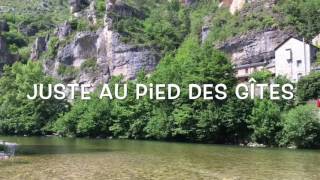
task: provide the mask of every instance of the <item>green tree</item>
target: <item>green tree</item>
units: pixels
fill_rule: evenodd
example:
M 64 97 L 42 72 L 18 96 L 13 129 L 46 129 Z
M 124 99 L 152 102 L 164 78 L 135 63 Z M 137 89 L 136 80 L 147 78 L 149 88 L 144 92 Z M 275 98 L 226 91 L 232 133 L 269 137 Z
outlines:
M 297 94 L 296 92 L 299 101 L 302 102 L 303 102 L 314 99 L 320 98 L 320 72 L 314 72 L 307 76 L 302 77 L 298 82 L 297 87 Z
M 274 104 L 275 103 L 280 107 L 281 111 L 285 111 L 289 110 L 294 107 L 296 102 L 295 103 L 296 98 L 295 95 L 292 99 L 288 100 L 283 99 L 281 98 L 278 100 L 273 100 Z M 280 87 L 286 84 L 292 84 L 292 85 L 295 89 L 296 85 L 297 84 L 293 84 L 289 79 L 284 76 L 280 76 L 282 75 L 275 77 L 273 80 L 275 84 L 279 84 L 280 86 Z M 279 95 L 280 97 L 285 94 L 283 92 L 281 88 L 279 91 Z M 289 89 L 286 90 L 289 91 Z M 293 90 L 292 90 L 290 91 L 295 91 Z
M 271 79 L 273 76 L 271 72 L 267 70 L 263 70 L 259 71 L 256 71 L 250 75 L 250 77 L 255 79 L 257 82 L 258 83 L 269 83 Z
M 294 145 L 298 147 L 320 147 L 320 119 L 319 110 L 313 105 L 301 105 L 291 110 L 283 116 L 283 124 L 284 128 L 283 129 L 282 136 L 281 145 Z
M 260 100 L 256 99 L 254 103 L 254 106 L 252 110 L 252 113 L 249 120 L 249 126 L 253 131 L 252 136 L 252 140 L 256 142 L 265 144 L 270 145 L 276 144 L 278 142 L 279 136 L 279 131 L 280 133 L 282 127 L 281 124 L 281 120 L 280 116 L 281 112 L 279 106 L 271 101 L 271 100 L 266 99 Z
M 52 124 L 57 118 L 59 113 L 67 110 L 68 104 L 64 101 L 57 100 L 53 98 L 46 100 L 38 98 L 34 100 L 27 100 L 27 94 L 33 94 L 33 84 L 44 84 L 44 92 L 48 93 L 47 85 L 56 83 L 53 79 L 45 75 L 42 71 L 42 67 L 39 63 L 29 62 L 25 65 L 18 62 L 11 67 L 7 66 L 4 69 L 4 73 L 0 80 L 0 134 L 35 135 L 50 133 L 52 132 Z

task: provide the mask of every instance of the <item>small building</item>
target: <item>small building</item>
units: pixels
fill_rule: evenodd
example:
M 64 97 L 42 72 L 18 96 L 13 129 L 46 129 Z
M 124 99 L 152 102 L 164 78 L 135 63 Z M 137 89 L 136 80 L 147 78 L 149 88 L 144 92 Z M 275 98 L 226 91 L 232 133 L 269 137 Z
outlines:
M 296 82 L 303 76 L 308 75 L 311 71 L 311 66 L 315 61 L 318 48 L 312 45 L 305 42 L 304 40 L 292 37 L 290 37 L 285 41 L 278 46 L 275 50 L 275 75 L 278 76 L 280 75 L 285 76 L 292 81 Z

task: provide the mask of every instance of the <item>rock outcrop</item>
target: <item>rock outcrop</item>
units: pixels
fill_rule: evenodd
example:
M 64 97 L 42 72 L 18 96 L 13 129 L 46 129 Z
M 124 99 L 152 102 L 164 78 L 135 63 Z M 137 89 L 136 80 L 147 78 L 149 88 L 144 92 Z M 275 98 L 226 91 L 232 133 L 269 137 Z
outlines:
M 47 47 L 48 37 L 38 37 L 35 41 L 32 47 L 30 58 L 31 60 L 35 60 L 39 59 L 40 56 L 42 52 L 46 51 L 47 49 Z
M 5 38 L 0 35 L 0 75 L 1 73 L 4 65 L 10 65 L 14 63 L 14 62 L 18 60 L 19 57 L 16 55 L 14 55 L 9 52 Z
M 102 83 L 107 83 L 112 76 L 117 76 L 122 75 L 126 79 L 134 79 L 139 71 L 143 70 L 147 72 L 153 71 L 158 63 L 160 58 L 158 52 L 151 47 L 137 44 L 126 44 L 121 41 L 121 35 L 112 29 L 112 24 L 113 18 L 110 14 L 117 14 L 117 16 L 129 16 L 144 17 L 144 14 L 134 8 L 120 2 L 118 3 L 113 3 L 109 2 L 105 19 L 105 26 L 95 32 L 78 32 L 73 41 L 62 47 L 59 47 L 57 55 L 55 59 L 47 60 L 44 65 L 46 73 L 62 80 L 67 83 L 92 84 L 92 90 L 98 85 Z M 86 68 L 88 62 L 95 67 Z M 68 73 L 63 73 L 62 69 L 68 69 Z
M 90 23 L 95 25 L 97 23 L 96 6 L 96 1 L 94 0 L 69 0 L 70 10 L 71 13 L 76 17 L 84 17 L 89 20 Z
M 219 8 L 220 7 L 225 7 L 229 8 L 229 10 L 231 14 L 235 14 L 238 11 L 242 9 L 246 2 L 246 0 L 220 0 Z
M 55 35 L 58 36 L 59 39 L 62 40 L 66 38 L 64 37 L 66 37 L 72 33 L 72 27 L 70 23 L 66 21 L 67 22 L 65 22 L 61 25 L 56 28 Z
M 92 32 L 83 32 L 77 34 L 74 41 L 71 43 L 60 49 L 57 56 L 57 61 L 66 65 L 71 65 L 76 67 L 80 66 L 82 62 L 89 58 L 96 58 L 97 56 L 97 49 L 96 44 L 98 36 L 96 33 Z
M 207 16 L 203 18 L 205 19 L 203 20 L 204 22 L 202 26 L 200 37 L 201 37 L 201 42 L 204 43 L 207 39 L 211 31 L 210 29 L 211 27 L 210 19 L 212 18 L 211 16 Z
M 70 9 L 71 13 L 74 13 L 79 12 L 90 5 L 90 1 L 88 0 L 69 0 Z
M 263 11 L 266 9 L 270 9 L 276 4 L 278 0 L 220 0 L 220 7 L 225 7 L 229 8 L 230 13 L 233 14 L 234 14 L 239 11 L 241 12 L 244 8 L 246 3 L 250 4 L 250 6 L 247 6 L 246 10 L 244 11 L 248 12 L 248 11 L 252 12 L 256 12 Z
M 0 32 L 9 32 L 10 29 L 8 23 L 4 20 L 5 21 L 0 21 Z
M 279 0 L 247 0 L 246 3 L 250 5 L 246 6 L 245 6 L 239 9 L 240 10 L 239 12 L 241 16 L 243 16 L 254 13 L 259 13 L 264 12 L 268 13 L 272 15 L 276 15 L 272 12 L 273 7 L 275 6 L 278 1 Z
M 106 27 L 101 33 L 98 42 L 99 59 L 108 63 L 109 68 L 111 76 L 123 75 L 127 79 L 134 79 L 136 75 L 140 70 L 144 70 L 147 72 L 153 71 L 159 60 L 159 56 L 157 52 L 151 48 L 147 46 L 131 45 L 122 43 L 120 40 L 120 36 L 118 33 L 111 31 Z
M 234 64 L 239 66 L 247 64 L 263 62 L 267 62 L 275 57 L 275 53 L 274 51 L 277 46 L 283 42 L 288 38 L 292 36 L 297 36 L 293 31 L 288 30 L 268 29 L 261 31 L 253 31 L 246 34 L 235 37 L 224 42 L 216 45 L 215 47 L 221 50 L 230 55 L 232 60 Z
M 37 26 L 29 24 L 25 22 L 24 22 L 20 24 L 19 25 L 19 31 L 26 36 L 33 36 L 39 31 Z
M 134 17 L 141 18 L 141 19 L 145 17 L 145 14 L 137 9 L 126 4 L 121 2 L 122 1 L 117 1 L 113 3 L 111 2 L 109 2 L 107 6 L 107 17 L 112 19 L 113 17 L 113 15 L 117 15 L 119 17 Z M 109 19 L 108 21 L 110 21 Z

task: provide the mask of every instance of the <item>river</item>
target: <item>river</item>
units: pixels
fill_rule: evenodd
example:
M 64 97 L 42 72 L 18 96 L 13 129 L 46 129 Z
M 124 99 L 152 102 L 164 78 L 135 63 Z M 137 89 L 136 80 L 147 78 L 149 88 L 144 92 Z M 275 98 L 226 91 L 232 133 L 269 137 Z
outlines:
M 96 179 L 201 179 L 320 179 L 320 150 L 294 150 L 274 148 L 255 149 L 232 146 L 175 143 L 148 141 L 122 140 L 88 139 L 78 139 L 51 137 L 0 137 L 0 139 L 20 144 L 19 145 L 16 156 L 12 160 L 0 161 L 0 179 Z

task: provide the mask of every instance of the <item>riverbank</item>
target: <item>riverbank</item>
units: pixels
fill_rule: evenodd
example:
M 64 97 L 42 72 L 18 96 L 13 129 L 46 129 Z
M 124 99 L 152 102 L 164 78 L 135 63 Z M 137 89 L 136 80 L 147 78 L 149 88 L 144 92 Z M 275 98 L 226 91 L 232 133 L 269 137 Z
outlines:
M 35 136 L 26 136 L 28 135 L 20 136 L 10 136 L 13 137 L 27 137 L 50 138 L 59 138 L 78 139 L 90 139 L 95 140 L 93 139 L 110 140 L 130 140 L 149 141 L 165 142 L 170 143 L 180 143 L 197 144 L 216 145 L 227 145 L 252 148 L 283 148 L 294 149 L 298 149 L 298 147 L 294 145 L 287 146 L 285 147 L 281 147 L 270 145 L 261 144 L 256 142 L 248 142 L 236 144 L 229 143 L 225 144 L 220 144 L 204 142 L 194 141 L 185 141 L 169 140 L 165 140 L 145 139 L 131 139 L 127 137 L 117 137 L 119 138 L 111 137 L 101 137 L 99 136 L 94 138 L 92 137 L 72 137 L 74 136 L 65 137 L 58 134 L 51 134 L 53 135 Z M 317 149 L 315 148 L 299 148 L 302 149 Z M 0 136 L 1 138 L 1 134 Z M 1 143 L 1 139 L 0 141 Z

